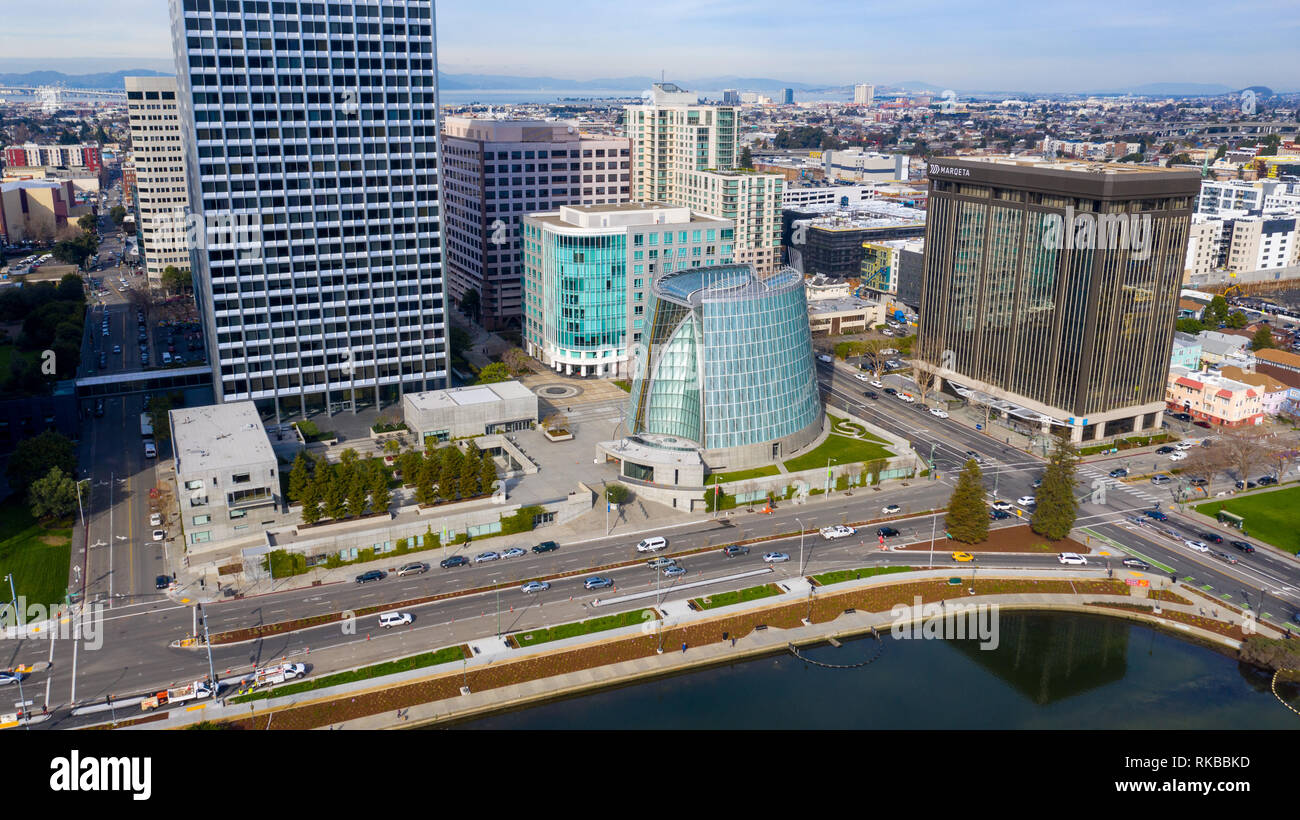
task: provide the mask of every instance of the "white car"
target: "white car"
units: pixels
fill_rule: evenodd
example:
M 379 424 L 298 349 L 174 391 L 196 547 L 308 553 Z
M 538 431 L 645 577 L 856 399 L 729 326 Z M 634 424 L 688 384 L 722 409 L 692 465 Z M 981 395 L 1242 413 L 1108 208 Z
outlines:
M 662 537 L 655 536 L 643 540 L 636 545 L 637 552 L 651 552 L 664 549 L 667 545 L 667 540 Z
M 1198 442 L 1184 440 L 1177 443 L 1174 446 L 1177 450 L 1184 451 L 1192 449 L 1200 443 Z
M 892 356 L 898 354 L 899 350 L 892 348 L 885 348 L 879 351 L 880 355 L 888 356 Z
M 1012 509 L 1012 505 L 1008 502 L 1001 500 L 996 500 L 990 505 L 994 510 L 1009 511 Z
M 929 411 L 932 416 L 943 419 L 949 418 L 949 413 L 940 409 L 936 408 L 931 408 Z
M 150 517 L 150 525 L 156 527 L 161 526 L 162 522 L 162 517 L 160 513 L 152 513 Z
M 1169 460 L 1175 462 L 1187 459 L 1187 452 L 1180 451 L 1169 455 Z
M 1187 539 L 1184 542 L 1187 547 L 1199 552 L 1206 553 L 1210 551 L 1208 546 L 1203 542 L 1197 540 Z
M 879 389 L 883 389 L 884 387 L 883 383 L 878 380 L 873 380 L 869 382 L 871 386 Z
M 1067 553 L 1058 553 L 1058 560 L 1061 564 L 1070 565 L 1087 565 L 1086 558 L 1075 553 Z
M 389 628 L 402 625 L 411 624 L 413 621 L 413 617 L 410 613 L 400 612 L 384 613 L 379 615 L 379 625 L 384 628 Z
M 152 541 L 162 541 L 166 536 L 165 531 L 161 529 L 157 529 L 152 532 Z
M 897 514 L 901 512 L 901 506 L 896 504 L 892 504 L 882 507 L 882 514 L 889 515 Z
M 868 374 L 860 372 L 853 374 L 855 378 L 861 381 L 870 382 L 871 378 Z
M 1035 497 L 1026 495 L 1018 498 L 1016 504 L 1020 506 L 1031 506 L 1036 505 L 1036 501 Z
M 507 559 L 522 556 L 527 553 L 524 549 L 516 547 L 506 550 L 499 555 L 503 559 Z
M 908 394 L 901 392 L 897 394 L 899 398 L 905 402 L 909 403 L 913 403 L 916 401 L 915 398 Z
M 828 355 L 824 354 L 819 354 L 816 358 L 820 361 L 826 363 L 832 363 L 833 361 L 832 357 Z
M 493 550 L 478 554 L 474 559 L 474 563 L 481 563 L 499 560 L 501 556 Z
M 819 532 L 824 539 L 829 540 L 852 536 L 856 532 L 854 528 L 843 525 L 834 525 L 826 527 L 820 529 Z

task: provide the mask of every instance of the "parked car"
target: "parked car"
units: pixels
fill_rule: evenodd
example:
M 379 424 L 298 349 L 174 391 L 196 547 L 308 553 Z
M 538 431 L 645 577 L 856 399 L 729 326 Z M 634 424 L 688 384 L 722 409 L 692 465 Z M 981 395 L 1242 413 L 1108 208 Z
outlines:
M 877 529 L 876 533 L 878 537 L 892 537 L 900 535 L 899 530 L 888 526 L 883 526 Z
M 1237 490 L 1252 489 L 1256 488 L 1258 485 L 1252 481 L 1245 481 L 1237 480 L 1234 485 Z
M 610 587 L 612 587 L 614 583 L 612 579 L 596 576 L 585 579 L 584 584 L 585 589 L 589 590 Z
M 891 387 L 887 387 L 883 389 L 885 393 L 891 395 L 897 395 L 898 391 Z
M 995 510 L 1009 511 L 1012 509 L 1012 505 L 1008 502 L 1003 500 L 996 500 L 992 502 L 991 507 Z
M 1188 479 L 1189 486 L 1197 487 L 1204 487 L 1208 485 L 1208 480 L 1203 478 L 1196 477 Z
M 504 551 L 499 555 L 503 560 L 526 555 L 526 550 L 518 547 L 514 547 Z
M 999 510 L 995 509 L 990 511 L 990 520 L 1004 520 L 1012 517 L 1010 513 L 1004 510 Z
M 901 506 L 896 504 L 890 504 L 882 507 L 881 513 L 885 515 L 895 515 L 901 512 Z
M 1278 479 L 1276 477 L 1269 475 L 1258 477 L 1257 482 L 1260 486 L 1274 485 L 1278 483 Z
M 937 408 L 930 408 L 929 412 L 935 417 L 944 419 L 949 418 L 949 414 L 945 411 Z
M 152 540 L 156 542 L 164 540 L 166 536 L 165 530 L 161 529 L 155 529 L 152 533 Z
M 668 542 L 664 537 L 654 536 L 639 542 L 636 546 L 637 552 L 651 552 L 661 550 L 666 548 Z
M 400 612 L 388 612 L 379 615 L 379 626 L 383 628 L 389 628 L 397 626 L 411 624 L 413 621 L 413 617 L 410 613 Z
M 159 513 L 152 513 L 150 516 L 150 525 L 154 527 L 158 527 L 162 525 L 162 515 Z
M 458 555 L 443 559 L 440 563 L 440 567 L 445 569 L 469 565 L 469 561 L 464 555 Z
M 1016 504 L 1023 507 L 1026 506 L 1032 506 L 1036 505 L 1036 498 L 1033 496 L 1026 495 L 1018 498 Z
M 530 593 L 549 590 L 551 585 L 547 582 L 539 581 L 532 581 L 525 584 L 521 587 L 521 592 Z
M 412 562 L 399 567 L 396 574 L 400 577 L 404 577 L 408 575 L 416 575 L 425 573 L 430 569 L 429 565 L 422 562 Z
M 1168 445 L 1164 445 L 1156 449 L 1155 453 L 1162 455 L 1166 455 L 1175 452 L 1176 448 Z
M 381 580 L 386 577 L 386 573 L 380 570 L 372 570 L 356 576 L 355 581 L 358 584 L 363 584 L 372 581 Z
M 1086 558 L 1076 553 L 1066 552 L 1058 554 L 1058 561 L 1064 565 L 1087 565 Z
M 741 555 L 745 555 L 750 552 L 750 548 L 742 545 L 730 545 L 723 548 L 722 553 L 727 557 L 735 557 Z
M 1031 482 L 1031 486 L 1035 489 L 1040 488 L 1042 483 L 1042 478 L 1038 478 Z
M 1176 451 L 1167 457 L 1171 461 L 1177 462 L 1183 460 L 1187 458 L 1186 452 L 1180 451 Z
M 539 554 L 559 550 L 559 544 L 553 541 L 546 541 L 532 547 L 532 551 L 537 554 Z
M 824 363 L 832 363 L 833 361 L 832 356 L 825 354 L 818 354 L 816 358 L 820 361 Z
M 474 559 L 474 563 L 481 563 L 499 560 L 501 555 L 493 551 L 488 551 L 478 554 Z
M 788 554 L 780 552 L 771 552 L 764 554 L 763 561 L 767 563 L 775 563 L 786 562 L 790 560 L 790 556 Z
M 1206 429 L 1212 429 L 1212 425 L 1206 421 L 1198 420 L 1193 422 L 1194 425 Z
M 1247 554 L 1251 554 L 1255 552 L 1255 548 L 1247 542 L 1237 540 L 1233 540 L 1228 543 L 1239 551 Z
M 1127 558 L 1122 561 L 1122 564 L 1127 567 L 1135 569 L 1149 570 L 1151 565 L 1141 560 L 1133 558 Z
M 1162 485 L 1170 483 L 1172 480 L 1171 476 L 1164 474 L 1158 474 L 1151 477 L 1151 483 L 1154 485 Z

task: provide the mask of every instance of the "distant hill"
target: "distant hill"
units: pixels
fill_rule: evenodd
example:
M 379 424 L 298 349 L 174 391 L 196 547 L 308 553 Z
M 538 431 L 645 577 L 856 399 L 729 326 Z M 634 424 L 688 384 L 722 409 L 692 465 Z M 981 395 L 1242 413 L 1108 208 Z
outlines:
M 1089 93 L 1110 95 L 1119 94 L 1128 94 L 1138 96 L 1212 96 L 1224 94 L 1235 93 L 1236 89 L 1221 84 L 1184 83 L 1174 82 L 1152 83 L 1106 91 L 1095 91 Z
M 124 90 L 124 76 L 170 76 L 169 73 L 146 69 L 111 72 L 71 75 L 56 71 L 36 71 L 21 73 L 0 73 L 0 84 L 26 86 L 61 85 L 70 88 L 80 88 L 98 90 Z

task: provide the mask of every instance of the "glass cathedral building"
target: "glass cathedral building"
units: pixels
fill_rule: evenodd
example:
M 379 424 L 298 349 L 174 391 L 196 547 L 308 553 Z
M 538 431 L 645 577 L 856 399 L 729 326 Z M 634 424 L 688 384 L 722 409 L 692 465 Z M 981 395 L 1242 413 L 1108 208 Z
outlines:
M 1192 205 L 1201 181 L 1197 172 L 1084 162 L 941 158 L 929 164 L 930 187 L 916 365 L 946 381 L 1014 405 L 1016 413 L 1043 425 L 1069 429 L 1073 441 L 1087 441 L 1160 426 Z
M 731 469 L 769 463 L 813 443 L 822 431 L 822 411 L 815 372 L 803 276 L 788 268 L 765 280 L 758 279 L 750 265 L 725 265 L 687 270 L 660 275 L 653 284 L 644 349 L 640 350 L 630 400 L 628 428 L 634 438 L 697 447 L 710 470 Z

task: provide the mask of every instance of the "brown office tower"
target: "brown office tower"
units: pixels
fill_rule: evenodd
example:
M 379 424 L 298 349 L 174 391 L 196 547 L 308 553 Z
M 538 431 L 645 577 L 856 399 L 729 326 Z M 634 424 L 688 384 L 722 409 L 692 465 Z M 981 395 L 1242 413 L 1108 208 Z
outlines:
M 1195 172 L 1088 162 L 940 158 L 929 163 L 930 192 L 916 365 L 1024 434 L 1037 435 L 1068 427 L 1074 441 L 1092 441 L 1160 427 L 1192 205 L 1201 181 Z

